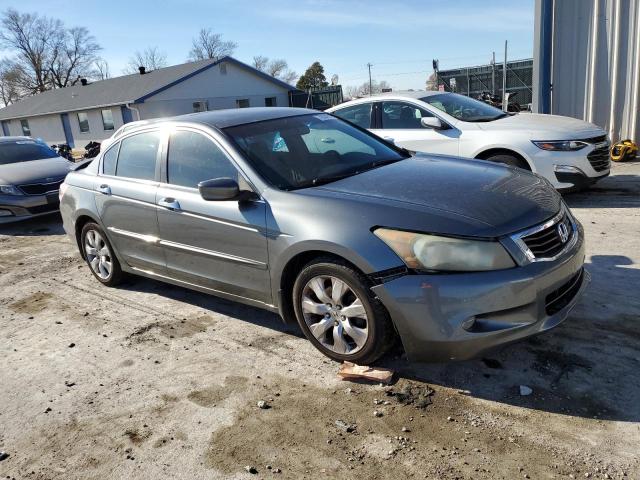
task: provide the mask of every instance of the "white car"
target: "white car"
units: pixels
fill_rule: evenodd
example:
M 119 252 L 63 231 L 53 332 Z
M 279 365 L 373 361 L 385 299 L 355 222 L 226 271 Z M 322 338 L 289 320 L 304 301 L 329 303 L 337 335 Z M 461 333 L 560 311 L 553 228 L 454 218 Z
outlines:
M 584 188 L 607 176 L 610 171 L 609 140 L 605 131 L 597 126 L 577 119 L 561 116 L 525 113 L 509 114 L 477 100 L 459 94 L 444 92 L 416 91 L 386 94 L 358 99 L 331 108 L 327 111 L 370 131 L 409 150 L 488 160 L 527 169 L 547 178 L 558 190 L 576 190 Z

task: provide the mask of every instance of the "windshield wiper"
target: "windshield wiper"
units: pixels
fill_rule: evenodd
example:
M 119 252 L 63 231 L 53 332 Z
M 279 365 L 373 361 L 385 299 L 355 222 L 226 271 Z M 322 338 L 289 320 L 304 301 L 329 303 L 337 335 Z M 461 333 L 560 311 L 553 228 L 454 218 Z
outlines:
M 317 177 L 311 180 L 297 184 L 292 190 L 323 185 L 362 173 L 379 167 L 399 161 L 405 158 L 398 158 L 396 159 L 391 159 L 381 160 L 373 163 L 364 168 L 352 171 L 324 177 Z

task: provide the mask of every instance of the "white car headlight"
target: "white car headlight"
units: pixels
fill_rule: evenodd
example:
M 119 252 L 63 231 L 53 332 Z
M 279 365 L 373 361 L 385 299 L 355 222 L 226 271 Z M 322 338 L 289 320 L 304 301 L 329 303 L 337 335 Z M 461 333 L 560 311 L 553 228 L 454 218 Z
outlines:
M 589 145 L 588 143 L 582 141 L 572 140 L 571 141 L 567 140 L 568 141 L 532 141 L 537 147 L 544 150 L 553 151 L 574 151 L 579 150 Z
M 0 185 L 0 194 L 9 195 L 23 195 L 23 194 L 16 186 L 12 185 Z
M 410 268 L 419 270 L 440 271 L 486 271 L 506 269 L 515 267 L 515 262 L 501 244 L 496 241 L 468 240 L 427 234 L 422 234 L 382 228 L 378 228 L 373 233 L 386 243 L 404 262 Z

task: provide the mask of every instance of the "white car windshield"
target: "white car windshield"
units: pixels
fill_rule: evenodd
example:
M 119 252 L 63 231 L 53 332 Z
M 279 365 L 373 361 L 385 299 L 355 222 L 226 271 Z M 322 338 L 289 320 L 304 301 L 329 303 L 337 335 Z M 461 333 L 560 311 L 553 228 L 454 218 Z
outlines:
M 483 102 L 473 99 L 469 97 L 453 93 L 443 93 L 422 97 L 420 100 L 438 109 L 459 120 L 467 122 L 487 122 L 503 118 L 507 116 L 505 112 Z

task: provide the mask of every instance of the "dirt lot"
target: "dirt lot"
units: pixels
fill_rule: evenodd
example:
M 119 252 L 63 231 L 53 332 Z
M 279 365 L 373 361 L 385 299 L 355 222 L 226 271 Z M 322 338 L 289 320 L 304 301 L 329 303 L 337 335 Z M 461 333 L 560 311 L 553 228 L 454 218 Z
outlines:
M 324 358 L 292 327 L 285 327 L 273 314 L 149 280 L 133 279 L 118 289 L 103 288 L 92 277 L 63 232 L 56 216 L 0 229 L 0 450 L 11 455 L 0 462 L 0 477 L 23 479 L 73 479 L 352 478 L 389 479 L 640 478 L 640 162 L 615 166 L 613 175 L 590 193 L 566 196 L 588 236 L 587 267 L 593 277 L 592 286 L 568 320 L 552 332 L 505 348 L 484 358 L 459 364 L 409 365 L 397 351 L 381 363 L 400 372 L 391 392 L 379 385 L 342 382 L 336 379 L 337 364 Z M 520 396 L 519 385 L 531 387 L 532 395 Z M 258 400 L 268 401 L 269 409 L 257 408 Z M 245 466 L 255 467 L 257 473 L 247 473 Z

